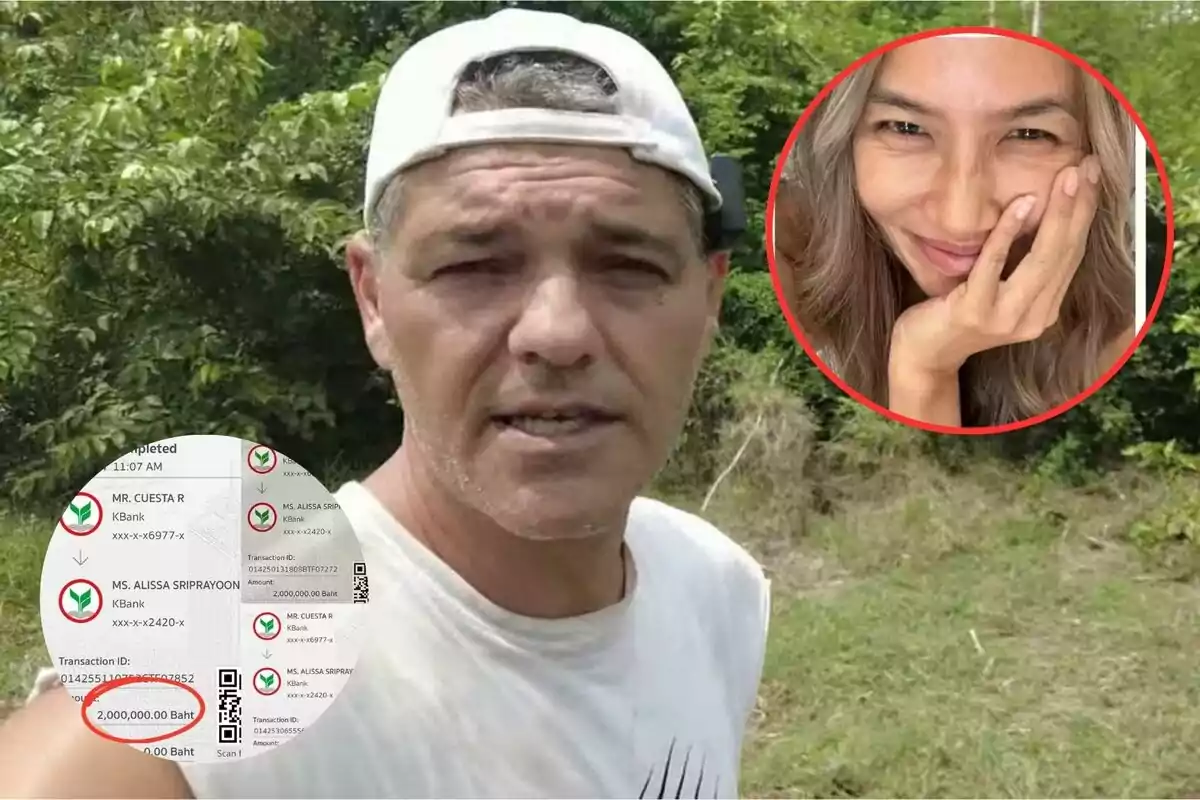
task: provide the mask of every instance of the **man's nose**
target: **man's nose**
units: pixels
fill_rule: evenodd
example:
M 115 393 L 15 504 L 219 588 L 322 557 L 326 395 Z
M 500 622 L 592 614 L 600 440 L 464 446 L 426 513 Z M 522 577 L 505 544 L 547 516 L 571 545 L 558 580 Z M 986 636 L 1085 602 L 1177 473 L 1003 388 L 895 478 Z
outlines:
M 592 311 L 589 307 L 586 289 L 576 275 L 560 273 L 540 278 L 529 292 L 518 319 L 509 334 L 509 350 L 524 363 L 539 363 L 559 368 L 567 368 L 586 365 L 594 359 L 600 346 L 600 337 Z
M 990 160 L 981 154 L 964 150 L 953 154 L 943 160 L 937 176 L 932 199 L 933 210 L 941 235 L 953 240 L 957 244 L 980 244 L 999 220 L 1002 209 L 996 198 L 996 174 Z

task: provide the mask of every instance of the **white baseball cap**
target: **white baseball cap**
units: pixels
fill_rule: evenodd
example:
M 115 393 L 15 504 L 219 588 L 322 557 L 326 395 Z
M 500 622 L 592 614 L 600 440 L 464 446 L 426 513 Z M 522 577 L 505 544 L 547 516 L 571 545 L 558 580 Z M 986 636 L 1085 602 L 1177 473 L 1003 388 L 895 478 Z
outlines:
M 585 23 L 563 14 L 508 8 L 484 18 L 444 28 L 409 47 L 389 71 L 378 97 L 367 159 L 364 219 L 369 225 L 372 210 L 392 178 L 402 170 L 461 146 L 503 142 L 538 142 L 618 146 L 628 149 L 634 159 L 678 172 L 701 189 L 708 210 L 719 210 L 722 198 L 710 174 L 708 160 L 694 120 L 671 77 L 650 52 L 633 38 L 607 27 Z M 579 56 L 604 69 L 616 85 L 617 114 L 587 113 L 528 108 L 503 109 L 452 114 L 456 88 L 467 65 L 495 56 L 531 50 L 562 52 Z

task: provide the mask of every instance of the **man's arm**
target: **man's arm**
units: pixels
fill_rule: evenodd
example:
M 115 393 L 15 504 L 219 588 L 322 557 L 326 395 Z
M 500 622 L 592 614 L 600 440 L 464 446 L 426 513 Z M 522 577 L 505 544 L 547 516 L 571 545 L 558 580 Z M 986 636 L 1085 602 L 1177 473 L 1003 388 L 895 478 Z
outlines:
M 192 794 L 178 766 L 172 762 L 145 754 L 132 746 L 104 740 L 86 727 L 81 717 L 79 703 L 60 687 L 44 692 L 0 726 L 0 797 L 43 798 L 192 798 Z

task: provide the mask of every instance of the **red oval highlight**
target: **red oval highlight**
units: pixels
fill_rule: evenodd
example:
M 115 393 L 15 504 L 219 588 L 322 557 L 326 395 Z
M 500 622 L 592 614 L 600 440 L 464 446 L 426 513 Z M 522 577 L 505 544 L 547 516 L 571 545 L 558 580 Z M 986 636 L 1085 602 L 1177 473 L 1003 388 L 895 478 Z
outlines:
M 110 741 L 127 744 L 147 744 L 165 740 L 183 734 L 197 725 L 203 718 L 206 708 L 203 698 L 194 688 L 184 683 L 167 678 L 150 676 L 126 676 L 98 684 L 89 691 L 81 703 L 81 715 L 86 726 L 93 732 L 101 737 Z M 174 686 L 188 691 L 198 702 L 199 708 L 195 717 L 179 729 L 153 737 L 141 739 L 132 739 L 115 736 L 96 727 L 88 717 L 87 713 L 88 707 L 103 695 L 112 690 L 137 683 L 159 683 Z

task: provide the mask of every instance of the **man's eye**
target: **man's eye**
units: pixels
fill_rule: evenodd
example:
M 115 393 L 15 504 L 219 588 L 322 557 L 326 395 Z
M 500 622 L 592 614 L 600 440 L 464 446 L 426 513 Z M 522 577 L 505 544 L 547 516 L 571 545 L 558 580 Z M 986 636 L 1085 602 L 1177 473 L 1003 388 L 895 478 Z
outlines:
M 614 257 L 606 260 L 604 266 L 607 271 L 615 272 L 624 277 L 629 277 L 637 279 L 650 279 L 660 282 L 664 282 L 670 279 L 670 275 L 666 270 L 651 262 L 641 259 L 626 257 Z
M 917 136 L 924 133 L 921 127 L 911 122 L 892 120 L 887 120 L 877 124 L 876 129 L 884 132 L 896 134 L 902 136 Z
M 441 267 L 434 271 L 433 276 L 438 277 L 466 276 L 475 275 L 497 275 L 507 271 L 509 267 L 503 262 L 497 259 L 479 259 L 477 260 L 454 263 Z
M 1014 131 L 1010 134 L 1010 138 L 1022 141 L 1045 141 L 1055 143 L 1060 141 L 1058 137 L 1046 130 L 1027 128 Z

